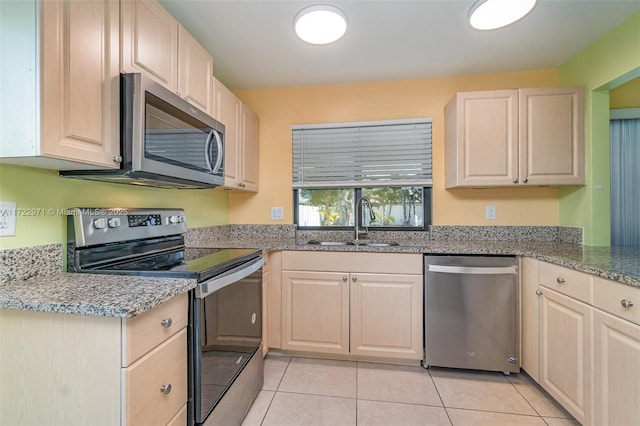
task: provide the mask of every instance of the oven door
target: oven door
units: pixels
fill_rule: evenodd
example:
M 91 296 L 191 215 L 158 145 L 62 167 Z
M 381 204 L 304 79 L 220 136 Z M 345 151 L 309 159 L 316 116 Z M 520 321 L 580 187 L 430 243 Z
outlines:
M 234 383 L 254 356 L 261 358 L 262 326 L 262 268 L 263 258 L 259 257 L 220 276 L 199 284 L 194 293 L 192 308 L 192 352 L 192 391 L 194 420 L 196 424 L 203 423 L 216 407 L 230 391 Z M 244 401 L 233 400 L 234 409 L 238 411 L 241 419 L 249 408 L 262 385 L 261 382 L 248 384 L 249 390 L 242 390 Z

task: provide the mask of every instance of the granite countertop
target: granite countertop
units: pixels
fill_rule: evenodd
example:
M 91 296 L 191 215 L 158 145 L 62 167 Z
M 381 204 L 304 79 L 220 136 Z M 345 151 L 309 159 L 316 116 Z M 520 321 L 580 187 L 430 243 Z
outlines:
M 0 285 L 0 308 L 110 317 L 131 318 L 195 287 L 197 281 L 193 279 L 161 278 L 100 274 L 61 273 L 52 275 L 32 278 L 25 281 L 15 280 Z
M 640 287 L 640 249 L 632 247 L 607 247 L 585 246 L 578 244 L 555 242 L 476 241 L 439 241 L 405 242 L 399 241 L 400 245 L 385 247 L 374 247 L 363 245 L 323 246 L 297 241 L 291 238 L 269 239 L 236 239 L 226 241 L 220 240 L 216 242 L 220 247 L 252 247 L 270 250 L 340 251 L 351 252 L 413 253 L 430 254 L 512 255 L 530 257 L 633 286 Z
M 156 306 L 165 301 L 196 287 L 196 281 L 192 279 L 142 277 L 127 275 L 82 274 L 58 272 L 62 270 L 62 245 L 49 245 L 1 251 L 0 256 L 0 309 L 16 309 L 86 315 L 130 318 Z M 592 247 L 574 243 L 551 241 L 542 242 L 532 241 L 527 242 L 496 238 L 490 239 L 463 239 L 456 235 L 453 239 L 432 240 L 420 234 L 398 234 L 384 233 L 385 237 L 397 241 L 399 245 L 384 247 L 375 247 L 363 245 L 323 246 L 306 243 L 309 239 L 308 234 L 296 235 L 284 228 L 284 232 L 258 232 L 242 227 L 240 232 L 233 235 L 211 233 L 209 229 L 200 230 L 187 246 L 194 248 L 224 247 L 229 248 L 253 248 L 265 250 L 289 250 L 437 254 L 503 255 L 526 256 L 640 288 L 640 248 Z

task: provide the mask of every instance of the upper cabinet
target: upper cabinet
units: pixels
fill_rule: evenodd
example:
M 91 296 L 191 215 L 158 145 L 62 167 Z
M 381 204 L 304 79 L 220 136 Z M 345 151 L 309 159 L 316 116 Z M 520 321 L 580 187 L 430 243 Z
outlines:
M 584 96 L 582 87 L 559 87 L 553 88 L 524 89 L 458 93 L 446 104 L 445 112 L 445 187 L 493 187 L 500 186 L 579 185 L 584 184 Z
M 225 159 L 224 170 L 225 180 L 224 187 L 230 189 L 237 189 L 254 192 L 258 192 L 258 117 L 227 88 L 218 80 L 214 78 L 214 88 L 213 92 L 214 104 L 214 118 L 225 125 Z
M 171 91 L 184 98 L 192 104 L 211 115 L 213 106 L 212 99 L 213 60 L 211 56 L 178 22 L 178 21 L 155 0 L 138 0 L 136 1 L 123 1 L 121 8 L 122 33 L 121 38 L 121 68 L 124 73 L 142 72 Z
M 178 53 L 178 93 L 189 102 L 211 115 L 213 114 L 213 57 L 191 36 L 192 35 L 179 24 L 178 39 L 179 44 Z
M 119 2 L 110 0 L 83 2 L 64 0 L 22 2 L 0 2 L 1 36 L 12 42 L 3 46 L 1 72 L 3 93 L 1 98 L 2 124 L 0 131 L 0 155 L 2 162 L 60 170 L 103 167 L 118 168 L 119 164 Z

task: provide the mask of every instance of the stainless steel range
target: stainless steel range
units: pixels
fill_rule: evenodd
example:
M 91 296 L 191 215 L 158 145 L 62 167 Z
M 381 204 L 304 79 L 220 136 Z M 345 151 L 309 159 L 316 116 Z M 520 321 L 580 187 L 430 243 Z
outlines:
M 240 424 L 261 388 L 263 381 L 262 335 L 262 270 L 263 258 L 259 249 L 185 248 L 184 238 L 187 228 L 184 210 L 177 209 L 124 209 L 74 208 L 67 215 L 68 271 L 85 273 L 132 274 L 142 276 L 164 276 L 196 279 L 199 285 L 190 293 L 188 346 L 189 360 L 189 382 L 188 409 L 189 425 L 229 425 Z

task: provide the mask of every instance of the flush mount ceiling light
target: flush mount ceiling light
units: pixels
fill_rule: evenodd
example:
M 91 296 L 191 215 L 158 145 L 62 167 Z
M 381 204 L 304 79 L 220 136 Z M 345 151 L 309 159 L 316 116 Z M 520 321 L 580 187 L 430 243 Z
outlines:
M 471 26 L 479 30 L 490 30 L 500 28 L 511 24 L 519 20 L 528 14 L 533 8 L 537 0 L 479 0 L 474 3 L 469 12 L 469 21 Z
M 327 5 L 316 5 L 301 10 L 296 16 L 294 20 L 294 26 L 297 36 L 304 41 L 315 45 L 328 44 L 337 41 L 345 34 L 347 27 L 347 17 L 341 10 L 335 7 Z

